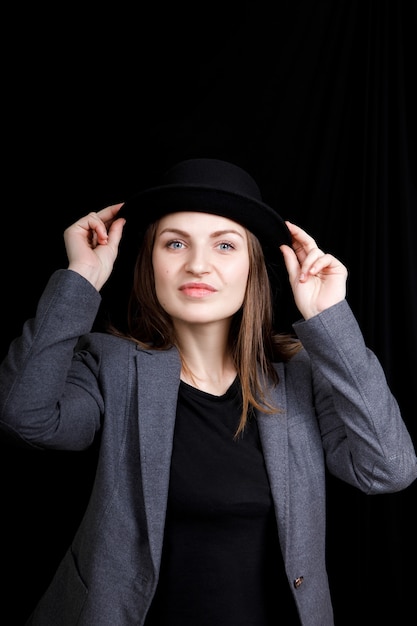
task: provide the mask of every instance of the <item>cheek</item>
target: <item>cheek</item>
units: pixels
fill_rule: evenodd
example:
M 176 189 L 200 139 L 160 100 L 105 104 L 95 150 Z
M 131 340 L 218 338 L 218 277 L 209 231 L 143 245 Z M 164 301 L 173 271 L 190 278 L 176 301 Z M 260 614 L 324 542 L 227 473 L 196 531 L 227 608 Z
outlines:
M 154 266 L 154 281 L 156 297 L 161 306 L 162 306 L 165 310 L 172 296 L 173 274 L 173 269 L 166 264 L 156 263 Z
M 158 299 L 160 295 L 166 288 L 168 281 L 167 279 L 168 275 L 167 271 L 164 271 L 164 273 L 155 273 L 155 290 L 158 297 Z
M 234 292 L 237 298 L 238 297 L 243 301 L 246 292 L 247 282 L 248 282 L 249 268 L 245 269 L 242 269 L 238 272 L 234 273 L 230 276 L 228 281 L 229 285 L 233 287 Z
M 241 286 L 245 291 L 248 280 L 249 274 L 249 265 L 247 265 L 247 266 L 241 269 L 239 277 L 238 276 L 238 281 Z
M 169 265 L 154 260 L 153 265 L 154 276 L 155 286 L 161 285 L 166 282 L 168 277 L 170 273 L 170 269 Z

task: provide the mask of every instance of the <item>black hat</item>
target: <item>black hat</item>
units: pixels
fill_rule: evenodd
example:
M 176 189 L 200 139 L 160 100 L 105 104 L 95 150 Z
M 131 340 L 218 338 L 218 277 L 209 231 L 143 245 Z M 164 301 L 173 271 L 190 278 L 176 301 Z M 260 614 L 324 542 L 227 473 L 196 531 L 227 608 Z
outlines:
M 245 170 L 234 164 L 216 159 L 197 158 L 183 161 L 175 165 L 164 174 L 159 185 L 142 191 L 127 200 L 118 214 L 127 220 L 126 228 L 140 240 L 149 225 L 166 214 L 182 211 L 203 212 L 223 216 L 243 225 L 259 239 L 268 265 L 274 265 L 281 262 L 279 246 L 284 243 L 291 245 L 291 235 L 284 221 L 278 213 L 262 201 L 261 193 L 255 181 Z

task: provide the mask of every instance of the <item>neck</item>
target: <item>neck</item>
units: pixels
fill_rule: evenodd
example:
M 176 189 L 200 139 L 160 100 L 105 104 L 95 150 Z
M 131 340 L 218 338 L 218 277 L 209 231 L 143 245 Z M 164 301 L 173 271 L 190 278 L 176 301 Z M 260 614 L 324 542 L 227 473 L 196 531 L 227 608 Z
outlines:
M 181 379 L 188 384 L 214 395 L 223 395 L 234 381 L 237 372 L 229 348 L 226 333 L 208 332 L 206 328 L 200 328 L 179 333 L 178 344 L 182 362 Z

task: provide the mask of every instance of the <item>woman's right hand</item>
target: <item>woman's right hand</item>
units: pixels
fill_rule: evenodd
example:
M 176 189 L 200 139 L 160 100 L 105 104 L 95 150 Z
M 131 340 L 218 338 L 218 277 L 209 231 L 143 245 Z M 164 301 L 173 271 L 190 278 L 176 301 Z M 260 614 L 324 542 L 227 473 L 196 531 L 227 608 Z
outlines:
M 69 263 L 67 268 L 80 274 L 85 278 L 99 291 L 103 286 L 111 274 L 118 252 L 118 248 L 122 235 L 125 219 L 116 217 L 123 203 L 119 203 L 105 208 L 97 212 L 91 212 L 74 223 L 64 231 L 64 240 Z

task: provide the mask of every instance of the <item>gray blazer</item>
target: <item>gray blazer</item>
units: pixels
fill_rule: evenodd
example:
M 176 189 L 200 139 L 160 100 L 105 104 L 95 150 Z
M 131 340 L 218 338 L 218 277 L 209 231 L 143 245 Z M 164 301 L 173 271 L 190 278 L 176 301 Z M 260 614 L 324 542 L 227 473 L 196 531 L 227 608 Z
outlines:
M 75 537 L 28 623 L 38 626 L 136 626 L 143 624 L 157 584 L 162 548 L 177 397 L 180 375 L 180 361 L 176 349 L 165 351 L 142 350 L 132 342 L 102 333 L 90 333 L 100 302 L 100 295 L 85 279 L 68 269 L 54 272 L 38 305 L 36 317 L 26 322 L 22 333 L 13 343 L 0 368 L 0 427 L 34 449 L 84 450 L 100 435 L 98 466 L 89 503 Z M 294 328 L 305 348 L 287 364 L 276 364 L 281 383 L 273 390 L 273 400 L 283 411 L 274 415 L 257 414 L 259 429 L 275 507 L 280 541 L 288 579 L 303 626 L 332 626 L 334 622 L 325 559 L 325 465 L 332 474 L 370 495 L 403 490 L 417 478 L 417 461 L 414 447 L 376 356 L 366 348 L 360 331 L 346 300 L 309 320 L 295 323 Z

